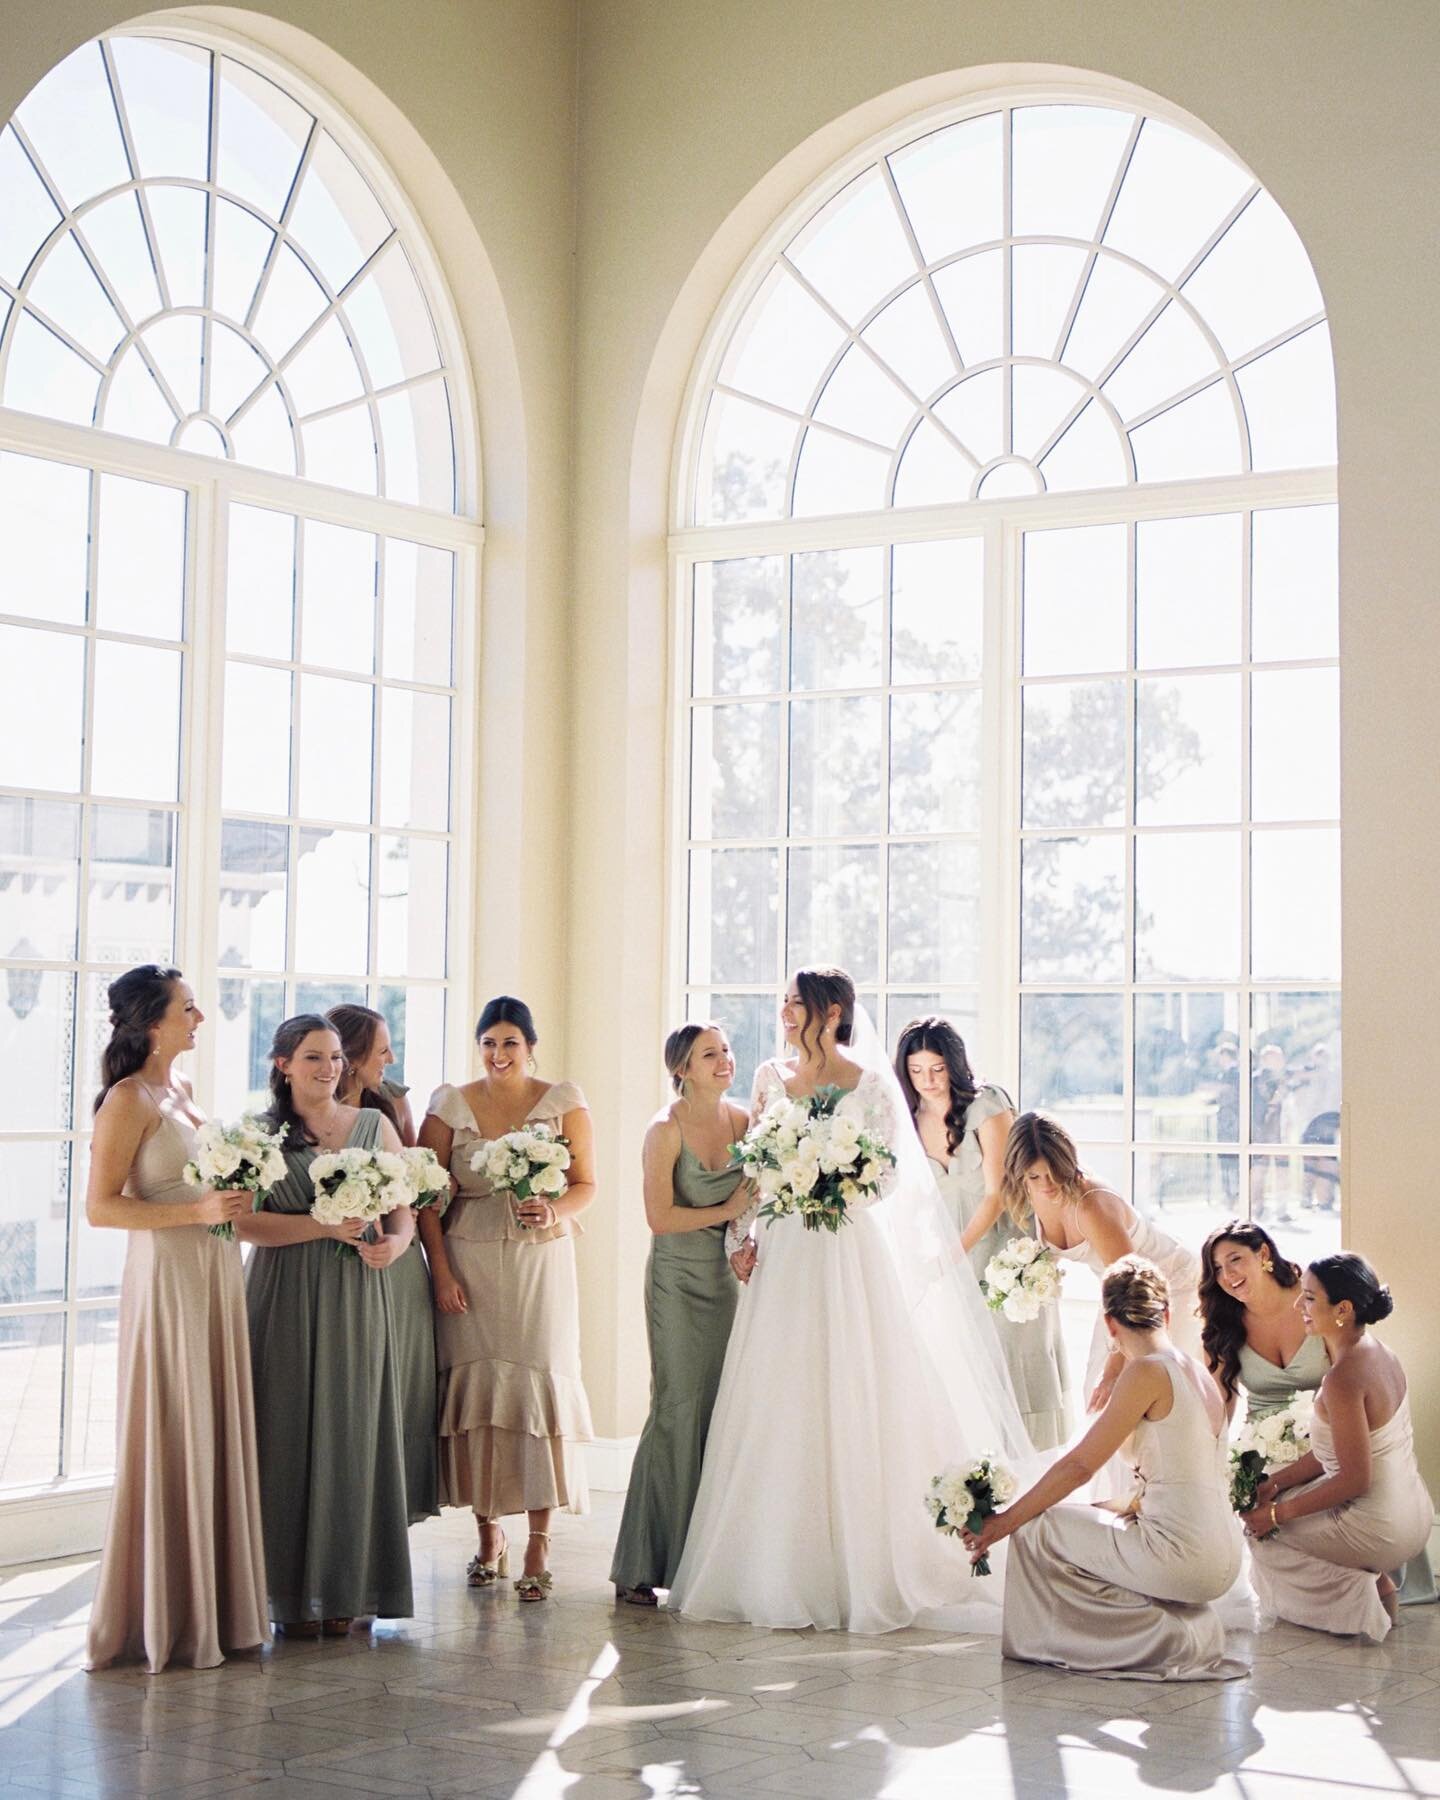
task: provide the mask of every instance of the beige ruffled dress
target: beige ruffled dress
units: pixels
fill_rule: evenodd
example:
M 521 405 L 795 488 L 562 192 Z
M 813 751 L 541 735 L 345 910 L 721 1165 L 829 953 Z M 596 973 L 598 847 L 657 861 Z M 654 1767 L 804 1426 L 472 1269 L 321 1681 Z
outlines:
M 471 1167 L 471 1158 L 484 1139 L 463 1093 L 447 1083 L 435 1091 L 428 1108 L 453 1134 L 449 1166 L 459 1189 L 442 1218 L 448 1259 L 469 1303 L 465 1314 L 435 1314 L 439 1374 L 439 1453 L 441 1504 L 471 1507 L 481 1517 L 498 1517 L 532 1509 L 563 1507 L 578 1513 L 589 1509 L 581 1446 L 593 1438 L 589 1405 L 581 1377 L 578 1291 L 574 1243 L 579 1221 L 562 1218 L 549 1230 L 519 1225 L 509 1196 L 492 1192 L 486 1179 Z M 548 1088 L 527 1114 L 526 1124 L 546 1123 L 559 1132 L 564 1115 L 587 1104 L 577 1086 L 563 1081 Z

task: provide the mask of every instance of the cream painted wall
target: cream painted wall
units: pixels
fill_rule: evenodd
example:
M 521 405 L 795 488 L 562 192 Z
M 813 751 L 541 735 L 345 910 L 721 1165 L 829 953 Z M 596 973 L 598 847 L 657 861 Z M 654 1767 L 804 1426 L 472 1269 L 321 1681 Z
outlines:
M 1436 450 L 1440 368 L 1435 357 L 1440 139 L 1432 127 L 1440 13 L 1425 1 L 1217 0 L 1189 8 L 1143 0 L 1005 0 L 587 0 L 580 10 L 573 874 L 568 1018 L 574 1074 L 588 1086 L 601 1131 L 603 1199 L 586 1243 L 587 1373 L 600 1431 L 634 1430 L 643 1414 L 646 1374 L 640 1295 L 645 1240 L 636 1173 L 641 1130 L 660 1096 L 659 1045 L 667 1025 L 664 959 L 670 626 L 664 550 L 670 453 L 686 376 L 715 305 L 765 227 L 845 151 L 924 106 L 964 91 L 965 72 L 990 64 L 989 78 L 1060 65 L 1120 78 L 1184 108 L 1227 141 L 1286 207 L 1307 243 L 1329 304 L 1338 367 L 1341 436 L 1345 866 L 1346 1188 L 1350 1242 L 1373 1257 L 1396 1291 L 1398 1312 L 1385 1334 L 1411 1368 L 1428 1475 L 1440 1493 L 1440 1313 L 1431 1294 L 1436 1245 L 1423 1136 L 1409 1128 L 1440 1089 L 1440 979 L 1433 923 L 1440 898 L 1440 792 L 1434 779 L 1432 675 L 1440 661 Z

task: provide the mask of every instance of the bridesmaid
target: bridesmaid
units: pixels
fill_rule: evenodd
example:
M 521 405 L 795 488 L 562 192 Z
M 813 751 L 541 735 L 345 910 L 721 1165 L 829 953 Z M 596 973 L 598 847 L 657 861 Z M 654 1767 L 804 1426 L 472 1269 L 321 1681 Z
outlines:
M 1171 1298 L 1174 1342 L 1188 1355 L 1199 1356 L 1202 1345 L 1195 1311 L 1199 1269 L 1195 1255 L 1130 1207 L 1122 1198 L 1081 1169 L 1073 1140 L 1057 1122 L 1037 1112 L 1026 1112 L 1014 1122 L 1006 1147 L 1003 1174 L 1005 1201 L 1014 1222 L 1023 1230 L 1033 1222 L 1042 1241 L 1060 1258 L 1083 1262 L 1099 1276 L 1118 1259 L 1133 1253 L 1148 1259 L 1164 1273 Z M 1087 1375 L 1088 1411 L 1102 1410 L 1125 1361 L 1122 1350 L 1107 1337 L 1102 1314 L 1096 1325 Z
M 389 1269 L 410 1247 L 415 1216 L 408 1207 L 386 1215 L 378 1242 L 364 1243 L 359 1220 L 326 1227 L 313 1219 L 310 1165 L 318 1153 L 348 1146 L 399 1150 L 399 1136 L 382 1112 L 342 1104 L 336 1096 L 345 1064 L 338 1034 L 325 1018 L 305 1013 L 280 1024 L 272 1045 L 270 1128 L 286 1127 L 286 1176 L 266 1197 L 263 1211 L 242 1217 L 236 1231 L 253 1244 L 246 1281 L 255 1389 L 271 1617 L 289 1636 L 344 1635 L 354 1620 L 411 1615 L 412 1599 L 401 1405 Z M 354 1244 L 360 1260 L 335 1255 L 335 1242 Z
M 98 1669 L 119 1658 L 140 1658 L 156 1674 L 172 1661 L 208 1669 L 224 1662 L 224 1651 L 269 1643 L 252 1393 L 239 1245 L 212 1237 L 207 1227 L 234 1223 L 249 1210 L 250 1195 L 236 1191 L 195 1192 L 182 1179 L 203 1117 L 174 1061 L 192 1047 L 203 1016 L 179 970 L 148 965 L 129 970 L 109 986 L 111 1037 L 103 1053 L 86 1203 L 89 1224 L 129 1232 L 120 1303 L 117 1462 L 113 1499 L 87 1641 L 87 1668 Z
M 652 1380 L 650 1411 L 636 1451 L 611 1572 L 619 1600 L 655 1606 L 657 1588 L 669 1589 L 681 1555 L 700 1476 L 704 1449 L 739 1291 L 725 1253 L 724 1226 L 748 1208 L 753 1194 L 727 1157 L 748 1124 L 746 1109 L 726 1099 L 736 1071 L 729 1043 L 719 1025 L 686 1023 L 668 1035 L 663 1055 L 677 1098 L 651 1121 L 643 1147 L 644 1206 L 654 1241 L 647 1265 L 645 1300 Z
M 1252 1576 L 1263 1611 L 1307 1628 L 1382 1640 L 1398 1617 L 1397 1585 L 1387 1571 L 1402 1566 L 1426 1548 L 1435 1510 L 1416 1463 L 1406 1376 L 1395 1354 L 1367 1334 L 1367 1326 L 1389 1316 L 1394 1302 L 1367 1262 L 1356 1254 L 1342 1251 L 1313 1261 L 1301 1277 L 1297 1302 L 1307 1334 L 1322 1339 L 1332 1365 L 1319 1386 L 1312 1423 L 1311 1452 L 1263 1482 L 1245 1528 L 1251 1534 Z
M 1199 1299 L 1205 1360 L 1232 1415 L 1243 1388 L 1247 1422 L 1281 1410 L 1292 1401 L 1298 1391 L 1317 1391 L 1330 1365 L 1323 1340 L 1307 1333 L 1296 1306 L 1301 1266 L 1284 1258 L 1270 1234 L 1259 1223 L 1235 1218 L 1209 1235 L 1201 1249 Z
M 962 1037 L 948 1020 L 933 1016 L 913 1021 L 902 1031 L 895 1057 L 895 1071 L 936 1180 L 958 1227 L 977 1280 L 983 1280 L 987 1264 L 1012 1234 L 1002 1217 L 1004 1152 L 1015 1114 L 1012 1101 L 1000 1087 L 975 1080 Z M 1036 1449 L 1049 1449 L 1063 1442 L 1068 1434 L 1068 1377 L 1058 1306 L 1047 1306 L 1036 1320 L 1020 1323 L 991 1312 L 1027 1431 Z
M 396 1354 L 400 1383 L 409 1521 L 412 1525 L 439 1512 L 436 1425 L 437 1388 L 433 1307 L 428 1270 L 417 1237 L 390 1270 L 389 1282 L 394 1313 Z M 358 1004 L 341 1004 L 324 1015 L 339 1035 L 346 1064 L 337 1097 L 343 1105 L 377 1110 L 389 1120 L 402 1144 L 413 1147 L 417 1136 L 405 1088 L 384 1073 L 396 1061 L 386 1020 L 380 1012 Z
M 426 1208 L 419 1224 L 436 1292 L 441 1504 L 470 1505 L 476 1516 L 480 1544 L 466 1571 L 470 1586 L 488 1586 L 508 1571 L 508 1548 L 500 1517 L 527 1512 L 529 1536 L 516 1592 L 522 1601 L 542 1601 L 552 1588 L 547 1556 L 552 1509 L 588 1510 L 588 1496 L 579 1446 L 594 1435 L 580 1367 L 579 1308 L 574 1246 L 580 1215 L 595 1197 L 592 1121 L 584 1096 L 571 1081 L 548 1083 L 533 1074 L 534 1022 L 525 1003 L 504 995 L 486 1004 L 475 1031 L 485 1073 L 461 1087 L 444 1084 L 432 1096 L 419 1136 L 453 1175 L 457 1193 L 442 1221 Z M 516 1207 L 470 1166 L 480 1144 L 534 1123 L 547 1123 L 570 1142 L 567 1190 L 555 1200 L 535 1197 Z
M 1104 1328 L 1123 1364 L 1098 1420 L 1026 1493 L 963 1538 L 975 1558 L 1014 1535 L 1005 1584 L 1002 1647 L 1004 1656 L 1097 1675 L 1154 1681 L 1232 1679 L 1248 1673 L 1246 1665 L 1226 1657 L 1223 1627 L 1213 1604 L 1232 1586 L 1240 1567 L 1240 1542 L 1226 1493 L 1226 1412 L 1215 1385 L 1201 1365 L 1176 1347 L 1169 1338 L 1168 1286 L 1159 1268 L 1133 1254 L 1112 1264 L 1101 1281 Z M 1123 1444 L 1134 1459 L 1139 1485 L 1127 1506 L 1110 1514 L 1091 1506 L 1059 1503 L 1102 1470 Z

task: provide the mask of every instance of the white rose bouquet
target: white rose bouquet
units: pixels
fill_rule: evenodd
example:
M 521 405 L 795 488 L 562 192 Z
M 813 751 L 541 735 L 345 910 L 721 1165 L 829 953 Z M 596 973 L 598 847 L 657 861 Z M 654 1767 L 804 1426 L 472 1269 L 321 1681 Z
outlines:
M 1022 1323 L 1036 1320 L 1044 1306 L 1060 1299 L 1063 1277 L 1059 1263 L 1051 1251 L 1034 1237 L 1018 1236 L 1011 1239 L 988 1262 L 980 1285 L 988 1306 L 1013 1322 Z
M 471 1154 L 471 1168 L 486 1178 L 494 1192 L 509 1194 L 517 1204 L 536 1197 L 554 1203 L 568 1188 L 566 1173 L 572 1160 L 568 1141 L 545 1124 L 536 1123 L 479 1144 Z
M 207 1121 L 196 1131 L 196 1156 L 184 1166 L 183 1178 L 189 1186 L 199 1189 L 247 1190 L 253 1195 L 252 1210 L 258 1210 L 267 1192 L 287 1174 L 282 1149 L 285 1126 L 274 1132 L 267 1131 L 254 1116 L 246 1115 L 238 1122 L 227 1126 L 219 1121 Z M 209 1227 L 210 1234 L 226 1241 L 234 1241 L 234 1226 L 227 1222 Z
M 758 1214 L 769 1222 L 797 1213 L 806 1230 L 824 1229 L 834 1234 L 847 1222 L 851 1208 L 874 1198 L 880 1192 L 887 1170 L 896 1163 L 894 1151 L 847 1113 L 838 1112 L 843 1090 L 829 1086 L 804 1099 L 777 1095 L 743 1139 L 732 1147 L 731 1159 L 757 1187 L 763 1201 Z
M 406 1164 L 413 1197 L 410 1203 L 416 1212 L 449 1199 L 452 1189 L 451 1176 L 429 1148 L 410 1147 L 402 1150 L 401 1154 Z
M 963 1531 L 979 1532 L 988 1518 L 1014 1498 L 1017 1485 L 1014 1474 L 994 1456 L 986 1453 L 968 1467 L 951 1466 L 932 1479 L 925 1504 L 937 1530 L 957 1537 Z M 972 1564 L 972 1576 L 985 1576 L 992 1572 L 987 1554 Z
M 315 1198 L 310 1214 L 321 1224 L 332 1225 L 359 1218 L 365 1222 L 364 1241 L 375 1242 L 373 1227 L 390 1211 L 415 1204 L 416 1196 L 409 1165 L 404 1154 L 355 1146 L 318 1155 L 309 1167 Z M 335 1250 L 339 1256 L 359 1256 L 352 1244 L 336 1241 Z
M 1238 1514 L 1253 1510 L 1258 1489 L 1267 1475 L 1300 1459 L 1309 1451 L 1314 1398 L 1309 1392 L 1299 1392 L 1285 1408 L 1242 1424 L 1229 1448 L 1231 1505 Z

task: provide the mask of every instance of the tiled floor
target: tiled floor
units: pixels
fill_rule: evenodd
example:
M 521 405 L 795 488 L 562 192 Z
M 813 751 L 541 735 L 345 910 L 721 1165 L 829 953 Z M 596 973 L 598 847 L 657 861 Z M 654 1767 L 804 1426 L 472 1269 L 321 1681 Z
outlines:
M 9 1572 L 0 1581 L 0 1785 L 20 1796 L 219 1796 L 259 1790 L 256 1800 L 337 1800 L 338 1795 L 517 1796 L 522 1800 L 628 1800 L 647 1796 L 988 1797 L 1216 1795 L 1235 1800 L 1339 1800 L 1347 1796 L 1440 1795 L 1440 1606 L 1410 1610 L 1382 1649 L 1281 1628 L 1248 1644 L 1256 1666 L 1243 1683 L 1162 1685 L 1092 1681 L 1001 1661 L 996 1640 L 913 1631 L 876 1639 L 710 1626 L 615 1606 L 604 1578 L 620 1502 L 605 1494 L 588 1520 L 562 1520 L 555 1545 L 556 1596 L 541 1606 L 519 1607 L 510 1589 L 469 1592 L 462 1583 L 470 1529 L 458 1514 L 414 1532 L 418 1618 L 344 1641 L 284 1644 L 205 1673 L 177 1669 L 152 1678 L 130 1667 L 88 1677 L 79 1668 L 95 1559 Z

